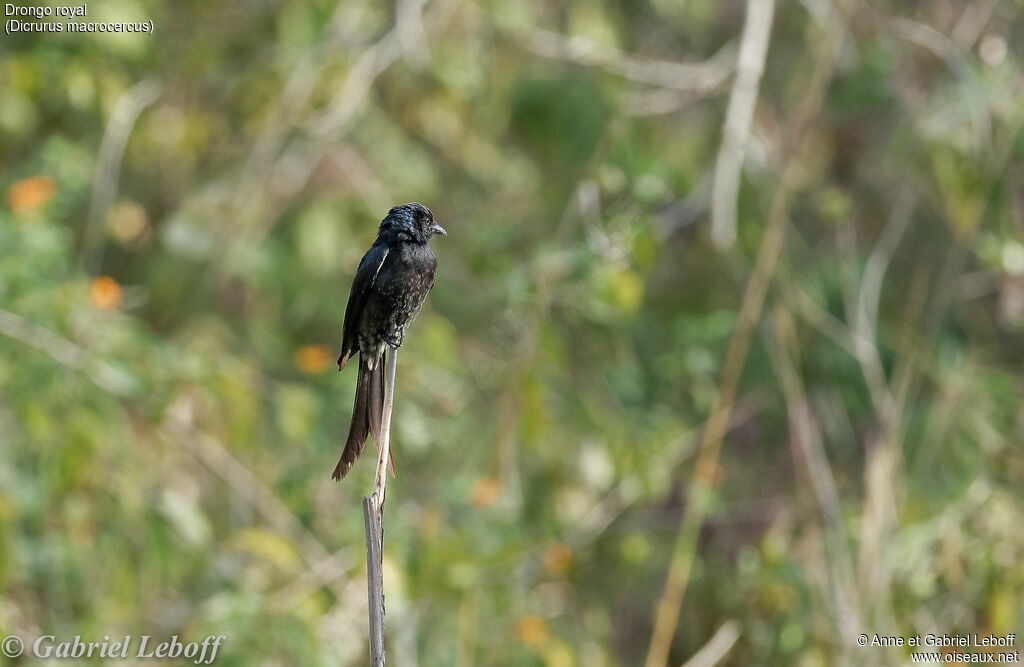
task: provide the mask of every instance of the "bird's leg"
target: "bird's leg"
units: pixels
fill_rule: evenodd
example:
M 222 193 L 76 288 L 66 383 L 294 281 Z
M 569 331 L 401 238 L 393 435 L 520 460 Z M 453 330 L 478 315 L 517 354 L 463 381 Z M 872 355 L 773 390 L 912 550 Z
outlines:
M 389 345 L 394 348 L 400 348 L 404 342 L 404 327 L 400 327 L 398 331 L 398 336 L 396 341 L 394 336 L 383 336 L 382 340 Z

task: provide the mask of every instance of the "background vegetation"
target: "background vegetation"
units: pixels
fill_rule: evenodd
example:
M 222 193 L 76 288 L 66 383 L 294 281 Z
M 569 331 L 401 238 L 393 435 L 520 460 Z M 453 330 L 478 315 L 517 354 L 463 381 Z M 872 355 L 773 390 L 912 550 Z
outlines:
M 412 199 L 429 205 L 450 235 L 434 242 L 440 265 L 436 287 L 401 352 L 395 419 L 397 480 L 389 485 L 384 553 L 390 659 L 397 665 L 641 665 L 649 653 L 659 602 L 667 663 L 680 666 L 707 644 L 731 665 L 902 664 L 907 650 L 859 649 L 856 634 L 1022 633 L 1024 573 L 1024 104 L 1024 4 L 1018 0 L 808 0 L 777 5 L 761 80 L 756 49 L 735 74 L 748 7 L 737 1 L 572 2 L 449 0 L 267 2 L 120 0 L 89 3 L 90 20 L 153 20 L 155 35 L 5 35 L 0 43 L 0 531 L 0 634 L 228 636 L 217 665 L 366 665 L 365 567 L 360 500 L 372 484 L 372 454 L 339 486 L 328 479 L 347 430 L 355 374 L 333 372 L 349 279 L 389 206 Z M 742 98 L 754 91 L 757 105 L 745 135 Z M 670 565 L 686 585 L 662 599 Z M 728 244 L 729 203 L 736 203 L 737 242 Z M 722 135 L 735 103 L 739 133 Z M 703 428 L 714 410 L 725 438 Z M 771 2 L 752 0 L 752 10 L 771 17 Z M 711 243 L 711 218 L 726 231 Z

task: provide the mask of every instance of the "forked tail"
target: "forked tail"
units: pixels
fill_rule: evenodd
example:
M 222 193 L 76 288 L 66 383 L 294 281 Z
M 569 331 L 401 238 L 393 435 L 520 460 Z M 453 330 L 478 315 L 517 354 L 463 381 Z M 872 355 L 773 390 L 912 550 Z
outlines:
M 379 449 L 381 441 L 381 427 L 384 399 L 384 378 L 386 354 L 382 352 L 371 370 L 367 361 L 361 352 L 354 405 L 347 441 L 338 463 L 332 475 L 332 479 L 339 480 L 346 475 L 362 452 L 367 436 L 371 434 Z M 389 451 L 388 470 L 394 476 L 394 463 Z

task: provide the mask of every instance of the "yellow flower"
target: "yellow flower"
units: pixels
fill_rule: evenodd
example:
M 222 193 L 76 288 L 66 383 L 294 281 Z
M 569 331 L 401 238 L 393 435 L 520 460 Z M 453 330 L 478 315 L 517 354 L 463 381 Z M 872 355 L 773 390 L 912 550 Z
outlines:
M 516 633 L 521 642 L 526 645 L 532 647 L 538 646 L 546 642 L 550 634 L 548 626 L 545 620 L 535 615 L 527 615 L 520 618 L 516 625 Z

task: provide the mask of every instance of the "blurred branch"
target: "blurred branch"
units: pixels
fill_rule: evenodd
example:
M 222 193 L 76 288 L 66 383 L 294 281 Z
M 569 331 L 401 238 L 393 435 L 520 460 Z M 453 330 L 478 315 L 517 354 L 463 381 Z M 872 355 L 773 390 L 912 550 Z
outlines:
M 670 646 L 695 555 L 696 540 L 710 501 L 710 495 L 716 473 L 718 457 L 730 417 L 738 385 L 750 344 L 752 331 L 760 317 L 766 293 L 781 249 L 784 234 L 792 167 L 778 187 L 752 275 L 746 289 L 734 332 L 731 338 L 710 417 L 702 438 L 697 464 L 687 497 L 687 501 L 670 563 L 664 591 L 656 609 L 654 626 L 645 667 L 661 667 L 666 664 Z
M 384 603 L 382 565 L 383 531 L 383 506 L 386 496 L 387 471 L 390 454 L 390 430 L 393 407 L 398 348 L 390 345 L 386 365 L 385 393 L 380 431 L 379 456 L 375 479 L 374 492 L 363 500 L 367 562 L 369 633 L 371 664 L 375 667 L 383 667 L 385 661 L 384 638 L 383 634 L 385 610 Z
M 283 207 L 305 187 L 314 171 L 348 131 L 367 99 L 377 79 L 405 53 L 402 30 L 409 30 L 408 24 L 396 25 L 357 55 L 339 91 L 322 110 L 310 112 L 309 117 L 285 123 L 268 123 L 257 150 L 251 155 L 241 182 L 235 193 L 234 205 L 239 214 L 235 216 L 251 229 L 252 233 L 245 236 L 247 242 L 258 242 L 275 224 Z M 425 39 L 448 24 L 459 0 L 438 0 L 422 11 L 427 2 L 409 1 L 408 13 L 415 6 L 417 20 L 424 31 Z M 326 64 L 337 64 L 337 60 L 329 60 L 325 54 L 320 56 L 310 75 L 292 79 L 282 93 L 281 107 L 287 110 L 299 107 L 285 98 L 292 94 L 291 83 L 306 101 L 315 89 L 313 85 Z M 411 20 L 407 15 L 402 21 Z
M 595 506 L 582 518 L 572 534 L 566 541 L 569 547 L 575 551 L 584 548 L 595 540 L 621 515 L 634 503 L 641 498 L 642 490 L 640 486 L 632 483 L 622 482 L 607 492 Z M 660 474 L 658 478 L 652 480 L 651 485 L 657 487 L 677 473 L 679 466 L 691 457 L 698 449 L 700 435 L 707 426 L 707 421 L 676 437 L 665 447 L 670 453 L 667 461 L 654 472 Z M 727 433 L 747 424 L 760 413 L 764 406 L 764 400 L 755 396 L 743 396 L 737 401 L 729 423 Z
M 224 445 L 211 436 L 196 428 L 192 422 L 191 410 L 185 401 L 180 400 L 169 408 L 168 417 L 157 431 L 165 437 L 181 445 L 207 467 L 223 479 L 275 529 L 292 540 L 309 567 L 316 568 L 332 557 L 320 542 L 265 484 L 231 454 Z M 116 397 L 123 398 L 126 392 L 125 374 L 102 360 L 91 360 L 86 350 L 37 324 L 0 308 L 0 333 L 44 353 L 63 366 L 82 374 L 100 388 Z
M 920 348 L 908 339 L 912 336 L 911 321 L 923 304 L 927 277 L 920 271 L 915 272 L 908 295 L 906 313 L 902 336 L 905 355 L 894 364 L 891 380 L 886 380 L 877 346 L 878 312 L 882 283 L 895 249 L 910 223 L 916 194 L 907 186 L 899 191 L 888 222 L 876 246 L 870 254 L 860 282 L 849 272 L 844 272 L 844 293 L 847 304 L 847 318 L 853 325 L 834 316 L 815 302 L 797 280 L 784 281 L 778 285 L 789 309 L 850 355 L 861 366 L 873 405 L 881 418 L 883 412 L 894 415 L 901 412 L 911 380 L 911 370 L 916 368 L 916 360 L 920 355 Z M 852 239 L 840 240 L 839 246 L 847 246 L 846 254 L 853 254 Z
M 535 28 L 528 31 L 517 32 L 513 34 L 523 48 L 542 57 L 561 60 L 599 68 L 635 82 L 683 91 L 705 93 L 713 91 L 727 79 L 734 69 L 735 47 L 730 41 L 708 60 L 700 63 L 682 63 L 649 58 L 633 55 L 579 36 L 568 36 L 548 30 Z
M 429 65 L 431 56 L 427 34 L 423 24 L 422 9 L 428 0 L 399 0 L 396 7 L 396 30 L 403 49 L 410 63 L 420 67 Z
M 891 625 L 895 623 L 891 602 L 887 595 L 890 589 L 893 570 L 897 568 L 893 561 L 894 544 L 900 539 L 898 520 L 898 498 L 903 488 L 901 440 L 896 433 L 884 429 L 875 432 L 865 444 L 866 460 L 864 467 L 864 492 L 859 524 L 858 558 L 859 592 L 871 622 Z
M 834 316 L 818 304 L 795 282 L 788 282 L 779 288 L 792 311 L 800 316 L 808 323 L 855 359 L 857 355 L 856 350 L 856 334 L 847 323 Z
M 646 667 L 663 667 L 666 663 L 695 556 L 697 537 L 709 505 L 721 447 L 750 344 L 753 330 L 760 318 L 766 294 L 780 254 L 788 216 L 789 199 L 800 167 L 797 158 L 803 134 L 819 111 L 838 56 L 836 42 L 841 34 L 837 24 L 831 23 L 825 38 L 818 44 L 815 67 L 806 92 L 789 128 L 788 139 L 791 143 L 780 182 L 775 193 L 753 271 L 748 283 L 723 366 L 707 429 L 703 436 L 699 455 L 669 567 L 664 590 L 656 609 L 654 627 L 646 660 Z
M 881 288 L 892 257 L 912 218 L 916 198 L 910 186 L 904 186 L 898 196 L 889 220 L 876 246 L 872 251 L 866 263 L 854 313 L 854 329 L 858 335 L 854 338 L 856 357 L 862 369 L 875 409 L 888 428 L 895 424 L 897 409 L 893 404 L 877 345 L 877 321 Z
M 186 399 L 180 399 L 168 409 L 168 416 L 157 431 L 181 446 L 222 479 L 271 526 L 298 546 L 298 550 L 308 567 L 315 567 L 332 557 L 319 540 L 267 485 L 254 475 L 252 471 L 231 454 L 227 447 L 212 436 L 197 428 L 193 423 L 192 410 Z M 332 588 L 337 595 L 342 595 L 342 588 Z
M 349 70 L 344 84 L 325 109 L 308 123 L 307 128 L 317 144 L 333 141 L 342 135 L 367 97 L 376 79 L 401 56 L 409 38 L 410 31 L 422 33 L 416 37 L 427 45 L 427 26 L 436 31 L 447 24 L 456 4 L 456 0 L 444 0 L 434 3 L 432 12 L 424 18 L 421 13 L 428 0 L 403 0 L 399 7 L 400 15 L 396 25 L 371 46 L 361 53 Z M 419 28 L 413 29 L 409 25 L 413 12 Z
M 890 31 L 897 35 L 926 49 L 942 60 L 953 73 L 960 77 L 970 77 L 969 66 L 961 50 L 956 43 L 943 33 L 929 25 L 901 17 L 886 16 L 887 25 Z
M 360 197 L 367 210 L 375 210 L 380 201 L 387 199 L 389 190 L 377 176 L 367 161 L 355 146 L 348 142 L 338 142 L 334 147 L 327 151 L 326 156 L 332 165 L 339 170 L 343 176 L 351 185 L 352 190 Z
M 367 96 L 374 82 L 402 53 L 402 43 L 397 27 L 389 31 L 360 55 L 349 71 L 344 84 L 327 107 L 309 124 L 309 128 L 316 139 L 323 141 L 335 139 L 343 132 Z
M 971 50 L 991 20 L 991 19 L 1000 0 L 976 0 L 967 3 L 951 34 L 952 41 L 961 49 L 965 51 Z
M 979 148 L 990 146 L 992 141 L 992 126 L 989 108 L 986 102 L 988 95 L 977 80 L 960 46 L 948 36 L 928 25 L 905 18 L 881 15 L 873 17 L 880 29 L 925 48 L 944 62 L 950 71 L 972 93 L 964 98 L 973 113 L 973 144 Z
M 271 597 L 271 607 L 282 611 L 289 609 L 320 588 L 329 585 L 346 574 L 353 566 L 350 557 L 350 549 L 345 547 L 314 564 L 310 565 L 289 583 L 279 588 Z
M 45 354 L 58 363 L 74 371 L 79 372 L 100 388 L 115 396 L 122 397 L 130 393 L 135 387 L 132 378 L 103 360 L 93 359 L 86 350 L 40 325 L 8 311 L 0 309 L 0 334 L 24 344 Z
M 800 346 L 792 313 L 786 308 L 779 306 L 773 311 L 772 327 L 763 326 L 762 331 L 770 361 L 782 387 L 787 410 L 788 425 L 794 462 L 804 482 L 809 488 L 816 507 L 815 515 L 820 517 L 824 536 L 823 545 L 827 560 L 828 581 L 831 589 L 826 597 L 834 601 L 834 620 L 840 636 L 852 636 L 862 627 L 856 586 L 853 575 L 853 561 L 846 533 L 839 494 L 823 443 L 820 425 L 813 415 L 800 373 L 801 363 L 799 355 Z
M 735 77 L 724 124 L 723 137 L 716 163 L 711 212 L 711 241 L 718 249 L 728 249 L 734 245 L 736 234 L 736 212 L 742 165 L 758 95 L 759 83 L 764 69 L 774 12 L 774 0 L 748 0 Z
M 908 402 L 912 386 L 920 383 L 921 376 L 928 371 L 920 368 L 920 359 L 925 348 L 922 344 L 920 328 L 930 285 L 929 262 L 922 258 L 915 264 L 908 289 L 903 312 L 903 320 L 896 344 L 902 353 L 895 362 L 890 374 L 890 385 L 895 404 L 901 413 Z
M 80 269 L 89 276 L 97 271 L 102 260 L 102 232 L 108 210 L 117 192 L 120 168 L 127 142 L 136 121 L 141 112 L 157 100 L 162 90 L 160 84 L 150 80 L 143 80 L 130 88 L 117 102 L 100 145 L 92 187 L 92 195 L 80 253 Z
M 729 620 L 723 623 L 707 643 L 681 667 L 713 667 L 722 661 L 740 637 L 739 624 L 735 621 Z
M 626 115 L 640 117 L 677 113 L 685 110 L 704 98 L 704 94 L 665 88 L 655 88 L 633 91 L 627 94 L 621 108 Z
M 884 601 L 881 592 L 888 590 L 892 569 L 888 546 L 895 537 L 898 523 L 897 497 L 903 481 L 899 474 L 902 458 L 903 407 L 911 377 L 911 366 L 918 351 L 912 349 L 891 380 L 886 377 L 878 347 L 878 313 L 881 290 L 893 256 L 913 217 L 917 197 L 911 186 L 905 185 L 900 190 L 884 230 L 866 262 L 854 313 L 854 328 L 857 333 L 856 356 L 882 429 L 866 444 L 867 462 L 864 469 L 865 489 L 860 526 L 859 560 L 860 589 L 872 607 L 876 608 L 874 622 L 893 623 L 891 609 L 879 607 Z M 922 300 L 922 290 L 913 290 L 910 296 Z M 920 309 L 908 303 L 904 312 L 911 313 Z
M 324 39 L 302 55 L 300 60 L 288 68 L 290 73 L 275 103 L 263 123 L 259 134 L 253 143 L 243 169 L 235 194 L 234 207 L 240 210 L 246 205 L 256 207 L 260 200 L 253 201 L 252 192 L 262 188 L 262 184 L 286 141 L 289 133 L 298 121 L 301 113 L 316 89 L 316 84 L 325 69 L 333 62 L 331 55 L 338 51 L 339 39 Z M 323 30 L 325 34 L 341 22 L 346 32 L 339 41 L 347 46 L 352 36 L 342 22 L 343 8 L 352 9 L 345 3 L 338 3 L 329 21 L 325 22 Z M 355 11 L 363 11 L 364 7 L 357 7 Z
M 584 550 L 608 530 L 615 520 L 626 512 L 630 507 L 643 498 L 643 487 L 630 478 L 620 482 L 606 492 L 597 502 L 579 521 L 564 541 L 573 553 Z M 678 473 L 678 468 L 696 452 L 700 441 L 700 435 L 707 426 L 706 421 L 672 439 L 663 449 L 668 452 L 666 459 L 658 468 L 650 481 L 650 486 L 656 487 L 663 486 Z M 728 427 L 729 433 L 748 424 L 761 413 L 766 403 L 763 397 L 755 395 L 744 395 L 737 400 Z M 535 551 L 540 551 L 538 547 L 518 556 L 522 564 L 516 571 L 516 577 L 528 577 L 538 566 L 537 559 L 529 555 Z

